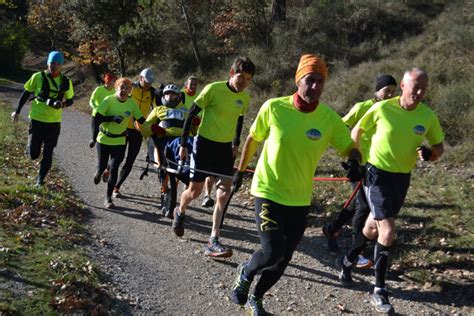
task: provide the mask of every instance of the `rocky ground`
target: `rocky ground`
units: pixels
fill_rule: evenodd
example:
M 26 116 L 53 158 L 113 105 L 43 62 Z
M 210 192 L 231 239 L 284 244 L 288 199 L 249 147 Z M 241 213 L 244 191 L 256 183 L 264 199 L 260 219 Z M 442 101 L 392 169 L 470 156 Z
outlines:
M 124 302 L 119 308 L 123 314 L 238 314 L 243 314 L 244 310 L 233 304 L 228 297 L 236 272 L 237 265 L 248 258 L 259 245 L 251 203 L 247 194 L 236 194 L 230 206 L 221 239 L 223 243 L 234 250 L 234 254 L 230 259 L 215 261 L 204 257 L 203 248 L 209 236 L 212 210 L 200 207 L 200 200 L 193 203 L 186 219 L 184 238 L 176 238 L 171 229 L 171 221 L 160 214 L 159 207 L 157 176 L 154 170 L 140 182 L 139 177 L 145 165 L 144 152 L 140 155 L 130 176 L 121 189 L 125 198 L 115 200 L 116 210 L 103 209 L 106 186 L 102 183 L 96 186 L 92 183 L 96 164 L 96 152 L 88 147 L 90 136 L 90 116 L 68 108 L 64 113 L 61 134 L 55 153 L 56 162 L 68 177 L 71 184 L 93 214 L 90 220 L 90 230 L 95 242 L 90 247 L 90 254 L 108 275 L 117 292 Z M 356 287 L 349 289 L 344 288 L 339 284 L 334 264 L 337 255 L 328 253 L 325 249 L 326 241 L 320 230 L 321 218 L 313 214 L 312 222 L 296 252 L 292 261 L 284 276 L 264 298 L 265 309 L 276 314 L 323 314 L 350 313 L 365 314 L 374 312 L 369 302 L 369 293 L 371 289 L 372 271 L 355 274 Z M 471 291 L 466 291 L 461 288 L 440 292 L 432 288 L 413 287 L 406 282 L 403 276 L 389 278 L 388 284 L 393 293 L 392 302 L 398 314 L 430 314 L 473 313 Z M 22 90 L 2 87 L 0 91 L 0 98 L 13 106 Z M 26 119 L 26 108 L 22 111 Z

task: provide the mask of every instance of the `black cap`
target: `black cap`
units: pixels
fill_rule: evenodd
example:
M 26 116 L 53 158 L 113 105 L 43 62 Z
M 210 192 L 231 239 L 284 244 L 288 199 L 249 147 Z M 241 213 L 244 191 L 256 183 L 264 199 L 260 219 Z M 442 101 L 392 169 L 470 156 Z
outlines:
M 397 83 L 396 80 L 391 75 L 386 74 L 379 76 L 376 81 L 375 90 L 376 92 L 384 87 L 391 85 L 395 85 L 396 87 Z

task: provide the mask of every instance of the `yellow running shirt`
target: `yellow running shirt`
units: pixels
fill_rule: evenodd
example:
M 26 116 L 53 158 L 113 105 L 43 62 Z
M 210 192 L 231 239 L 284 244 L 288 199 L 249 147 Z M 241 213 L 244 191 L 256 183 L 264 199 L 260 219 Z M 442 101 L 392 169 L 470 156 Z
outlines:
M 368 162 L 382 170 L 395 173 L 409 173 L 414 167 L 418 158 L 418 154 L 416 148 L 421 145 L 424 139 L 428 140 L 429 144 L 433 145 L 441 143 L 444 139 L 444 135 L 438 119 L 432 110 L 425 103 L 420 103 L 414 110 L 410 111 L 403 109 L 399 104 L 400 96 L 379 102 L 370 108 L 357 125 L 366 133 L 372 135 L 368 158 Z
M 180 102 L 175 108 L 167 107 L 163 105 L 155 107 L 147 117 L 146 121 L 150 127 L 146 129 L 148 133 L 152 133 L 148 130 L 150 129 L 152 124 L 157 124 L 166 130 L 166 136 L 181 136 L 182 134 L 185 119 L 187 115 L 188 110 L 184 104 Z
M 54 123 L 61 122 L 63 109 L 56 109 L 44 103 L 39 101 L 35 98 L 31 103 L 31 106 L 29 114 L 29 118 L 38 121 L 48 123 Z M 34 94 L 36 97 L 40 94 L 42 87 L 43 80 L 41 72 L 35 72 L 32 76 L 24 85 L 24 89 L 29 92 Z M 51 81 L 50 76 L 47 77 L 49 85 L 50 90 L 49 94 L 49 98 L 56 98 L 58 95 L 58 91 L 54 84 Z M 69 78 L 69 88 L 64 94 L 64 99 L 73 99 L 74 93 L 72 83 Z M 62 75 L 53 78 L 57 87 L 60 87 Z
M 125 136 L 117 137 L 110 137 L 104 134 L 103 130 L 107 133 L 115 135 L 121 135 L 126 131 L 129 120 L 133 117 L 134 119 L 138 120 L 143 117 L 142 113 L 133 99 L 129 98 L 126 101 L 122 102 L 117 99 L 115 95 L 113 95 L 105 98 L 98 107 L 96 112 L 104 116 L 123 116 L 123 121 L 119 124 L 115 122 L 103 122 L 101 125 L 101 130 L 98 135 L 96 141 L 105 145 L 126 145 L 126 140 Z
M 250 95 L 244 91 L 238 93 L 231 91 L 227 85 L 226 81 L 219 81 L 207 85 L 194 101 L 203 111 L 202 120 L 197 133 L 207 139 L 217 142 L 224 143 L 231 142 L 235 136 L 238 117 L 244 115 L 248 107 L 250 100 Z
M 345 156 L 354 145 L 348 130 L 341 118 L 336 112 L 321 102 L 312 113 L 303 113 L 297 110 L 293 104 L 293 96 L 286 96 L 268 100 L 262 105 L 257 116 L 250 129 L 250 135 L 258 142 L 266 140 L 257 165 L 250 192 L 255 196 L 268 199 L 286 206 L 310 206 L 313 185 L 312 179 L 320 159 L 329 144 Z
M 95 116 L 96 110 L 99 105 L 107 96 L 115 94 L 115 88 L 112 87 L 109 91 L 105 86 L 101 85 L 96 88 L 93 92 L 90 99 L 89 104 L 93 111 L 91 116 Z
M 342 119 L 345 124 L 351 128 L 353 128 L 357 123 L 365 114 L 375 103 L 375 99 L 371 99 L 362 102 L 356 103 L 346 115 Z M 370 145 L 370 136 L 368 133 L 364 133 L 360 140 L 360 147 L 359 149 L 362 155 L 362 160 L 361 164 L 365 164 L 367 161 L 368 152 Z

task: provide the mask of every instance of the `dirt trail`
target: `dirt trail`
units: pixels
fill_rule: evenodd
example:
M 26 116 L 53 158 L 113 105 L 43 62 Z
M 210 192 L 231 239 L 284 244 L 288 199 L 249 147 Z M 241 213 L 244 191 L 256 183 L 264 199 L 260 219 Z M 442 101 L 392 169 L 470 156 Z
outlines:
M 214 261 L 203 257 L 203 249 L 211 228 L 211 210 L 202 208 L 195 201 L 187 214 L 185 235 L 180 239 L 175 237 L 170 227 L 171 221 L 158 213 L 157 174 L 152 172 L 140 182 L 139 177 L 145 165 L 142 152 L 122 190 L 126 198 L 114 200 L 118 209 L 108 210 L 103 208 L 105 184 L 94 185 L 92 180 L 96 164 L 96 152 L 88 147 L 90 135 L 90 116 L 68 108 L 64 113 L 59 144 L 55 151 L 56 162 L 68 177 L 71 184 L 94 215 L 90 220 L 90 229 L 96 241 L 91 247 L 91 254 L 109 275 L 122 297 L 129 298 L 133 304 L 123 306 L 123 314 L 155 313 L 176 314 L 241 314 L 245 312 L 229 301 L 228 295 L 235 276 L 236 266 L 248 258 L 259 244 L 252 209 L 242 207 L 244 202 L 241 195 L 236 194 L 229 209 L 221 239 L 224 244 L 233 248 L 234 256 L 226 260 Z M 342 307 L 346 312 L 361 313 L 372 313 L 368 293 L 371 289 L 372 273 L 355 274 L 356 285 L 352 290 L 340 287 L 334 267 L 335 255 L 327 253 L 324 240 L 319 227 L 309 227 L 284 276 L 264 299 L 267 310 L 277 314 L 290 314 L 341 313 Z M 392 303 L 398 313 L 407 314 L 434 313 L 448 314 L 453 312 L 470 313 L 474 312 L 470 306 L 457 306 L 457 302 L 466 300 L 462 293 L 439 293 L 408 288 L 402 279 L 388 281 L 393 294 Z M 0 98 L 11 104 L 16 104 L 20 90 L 0 87 Z M 27 111 L 23 108 L 24 119 Z

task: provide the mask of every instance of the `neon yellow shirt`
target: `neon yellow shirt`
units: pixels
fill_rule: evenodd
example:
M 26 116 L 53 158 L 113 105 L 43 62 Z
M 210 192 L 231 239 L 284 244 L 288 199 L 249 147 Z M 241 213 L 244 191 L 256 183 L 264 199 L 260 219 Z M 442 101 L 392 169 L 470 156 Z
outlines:
M 248 107 L 250 100 L 250 95 L 244 91 L 238 93 L 231 91 L 227 85 L 226 81 L 219 81 L 207 85 L 194 101 L 203 111 L 202 120 L 197 133 L 206 138 L 213 141 L 223 143 L 231 142 L 235 136 L 238 117 L 244 115 Z
M 182 134 L 184 124 L 187 114 L 188 110 L 183 103 L 179 103 L 175 108 L 171 108 L 163 105 L 155 107 L 148 116 L 146 121 L 151 128 L 151 124 L 157 124 L 166 130 L 166 136 L 181 136 Z M 151 133 L 147 128 L 146 130 Z
M 329 145 L 333 147 L 343 155 L 347 154 L 350 149 L 354 147 L 349 131 L 339 115 L 333 110 L 321 102 L 312 113 L 302 113 L 293 106 L 293 96 L 286 96 L 268 100 L 264 103 L 250 129 L 250 135 L 258 142 L 265 140 L 264 146 L 258 161 L 250 192 L 255 196 L 268 199 L 287 206 L 307 206 L 311 204 L 312 184 L 312 179 L 320 159 Z
M 120 124 L 113 122 L 103 122 L 100 127 L 107 132 L 115 135 L 119 135 L 125 132 L 129 121 L 132 117 L 137 120 L 143 117 L 142 113 L 133 99 L 129 98 L 126 101 L 122 102 L 117 99 L 115 95 L 113 95 L 105 98 L 98 107 L 96 112 L 104 116 L 115 116 L 120 115 L 124 118 Z M 106 135 L 100 130 L 96 140 L 100 143 L 106 145 L 125 145 L 126 141 L 125 136 L 117 137 L 110 137 Z
M 139 84 L 134 84 L 132 88 L 131 95 L 131 96 L 135 101 L 144 117 L 147 117 L 155 103 L 151 93 L 152 89 L 150 89 L 146 91 L 139 86 Z M 134 129 L 134 123 L 132 119 L 130 119 L 128 124 L 128 128 L 130 129 Z
M 109 91 L 104 85 L 101 85 L 96 88 L 93 92 L 90 99 L 89 104 L 93 111 L 91 116 L 95 116 L 96 110 L 99 105 L 107 96 L 115 94 L 115 88 L 112 87 Z
M 438 119 L 432 110 L 425 103 L 420 103 L 414 110 L 410 111 L 401 108 L 399 101 L 400 97 L 390 99 L 379 102 L 372 106 L 363 118 L 359 121 L 358 125 L 363 131 L 373 135 L 368 157 L 368 162 L 380 169 L 385 171 L 397 173 L 409 173 L 414 167 L 418 158 L 416 148 L 421 145 L 425 138 L 432 145 L 441 143 L 444 139 L 444 135 Z
M 61 122 L 63 109 L 55 109 L 42 102 L 38 101 L 36 98 L 31 102 L 31 106 L 29 114 L 29 118 L 42 122 L 49 123 L 54 123 Z M 42 86 L 42 77 L 41 72 L 35 72 L 32 76 L 24 85 L 24 89 L 29 92 L 34 94 L 36 97 L 40 94 Z M 50 87 L 49 98 L 55 98 L 59 95 L 57 89 L 51 82 L 51 80 L 48 75 L 47 79 Z M 64 99 L 73 99 L 74 93 L 72 83 L 69 78 L 69 88 L 64 94 Z M 61 82 L 61 76 L 57 76 L 54 80 L 58 88 Z
M 353 128 L 357 123 L 374 104 L 375 104 L 376 100 L 375 99 L 372 99 L 357 103 L 356 103 L 346 115 L 342 119 L 345 124 L 351 128 Z M 362 164 L 366 163 L 371 140 L 370 141 L 370 136 L 372 136 L 367 133 L 363 133 L 361 137 L 360 142 L 360 147 L 359 149 L 362 155 Z

